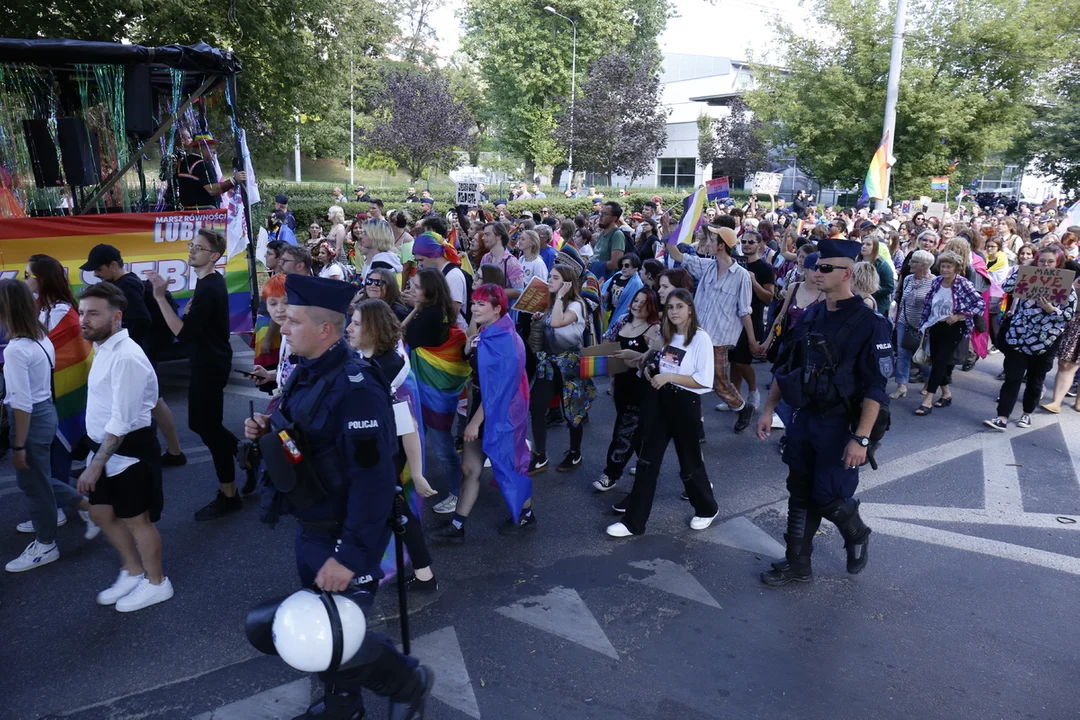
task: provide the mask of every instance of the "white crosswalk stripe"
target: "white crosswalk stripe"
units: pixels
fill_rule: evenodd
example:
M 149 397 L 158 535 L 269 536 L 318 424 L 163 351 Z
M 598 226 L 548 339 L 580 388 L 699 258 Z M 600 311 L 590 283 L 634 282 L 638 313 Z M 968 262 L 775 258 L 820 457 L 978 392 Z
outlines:
M 745 516 L 739 516 L 713 526 L 707 530 L 693 535 L 692 537 L 722 545 L 759 554 L 765 557 L 780 557 L 784 555 L 785 551 L 784 547 L 767 533 Z
M 432 690 L 432 696 L 477 720 L 481 717 L 474 691 L 454 626 L 450 626 L 412 640 L 410 649 L 413 657 L 433 670 L 435 675 L 435 683 Z
M 628 577 L 631 581 L 641 583 L 661 591 L 675 595 L 716 608 L 721 608 L 719 604 L 697 579 L 682 565 L 663 559 L 658 559 L 650 561 L 637 561 L 628 563 L 633 567 L 653 573 L 645 578 Z
M 273 688 L 214 710 L 196 716 L 191 720 L 290 720 L 296 716 L 304 713 L 311 702 L 312 679 L 304 678 L 293 682 Z

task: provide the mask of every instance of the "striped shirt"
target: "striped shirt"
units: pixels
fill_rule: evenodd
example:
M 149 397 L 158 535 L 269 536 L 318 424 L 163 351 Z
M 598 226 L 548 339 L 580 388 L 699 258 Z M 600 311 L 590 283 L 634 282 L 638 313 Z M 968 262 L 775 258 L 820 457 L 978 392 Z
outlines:
M 736 345 L 743 330 L 742 317 L 751 314 L 752 283 L 750 273 L 737 262 L 733 262 L 726 272 L 720 274 L 716 260 L 710 257 L 702 257 L 686 254 L 681 265 L 690 272 L 696 282 L 695 301 L 696 311 L 700 325 L 706 330 L 715 347 Z

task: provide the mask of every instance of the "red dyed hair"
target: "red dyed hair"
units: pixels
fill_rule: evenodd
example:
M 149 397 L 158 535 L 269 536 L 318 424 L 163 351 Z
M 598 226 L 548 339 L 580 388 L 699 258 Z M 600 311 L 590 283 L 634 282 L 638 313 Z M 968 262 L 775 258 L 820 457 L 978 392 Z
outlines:
M 281 298 L 286 297 L 285 283 L 286 275 L 283 273 L 277 273 L 271 277 L 262 287 L 261 294 L 264 301 L 272 297 L 277 298 Z
M 638 290 L 631 302 L 631 305 L 638 295 L 644 294 L 644 308 L 646 315 L 646 321 L 651 325 L 659 323 L 660 319 L 658 307 L 659 301 L 658 297 L 653 289 L 647 288 L 643 288 Z
M 501 286 L 491 283 L 481 285 L 474 289 L 471 298 L 474 301 L 485 302 L 500 307 L 501 315 L 505 315 L 509 309 L 508 299 L 504 289 Z

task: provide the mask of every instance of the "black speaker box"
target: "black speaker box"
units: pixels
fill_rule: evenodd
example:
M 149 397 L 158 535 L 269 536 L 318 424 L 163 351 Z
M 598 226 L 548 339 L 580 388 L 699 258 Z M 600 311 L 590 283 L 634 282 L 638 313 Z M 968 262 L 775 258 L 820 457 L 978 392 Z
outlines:
M 67 186 L 85 186 L 99 184 L 101 180 L 98 159 L 100 155 L 100 143 L 95 132 L 92 138 L 84 119 L 77 118 L 59 118 L 57 122 L 62 164 Z
M 144 140 L 148 139 L 154 132 L 156 128 L 153 113 L 153 89 L 151 83 L 150 67 L 146 65 L 130 65 L 125 67 L 125 129 L 127 133 Z
M 41 188 L 61 186 L 63 184 L 60 172 L 60 165 L 55 143 L 50 133 L 47 120 L 37 119 L 23 119 L 23 129 L 36 185 Z

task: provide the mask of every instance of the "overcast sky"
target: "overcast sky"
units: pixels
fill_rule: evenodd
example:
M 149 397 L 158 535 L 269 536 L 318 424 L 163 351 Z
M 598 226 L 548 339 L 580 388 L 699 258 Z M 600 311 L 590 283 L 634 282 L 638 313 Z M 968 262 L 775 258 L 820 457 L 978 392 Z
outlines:
M 682 53 L 728 57 L 738 60 L 747 60 L 752 52 L 755 60 L 767 60 L 771 51 L 774 61 L 776 37 L 774 30 L 777 14 L 790 21 L 808 18 L 808 14 L 796 0 L 755 0 L 751 3 L 740 0 L 718 0 L 715 4 L 702 0 L 673 0 L 679 16 L 670 20 L 660 40 L 661 49 L 670 49 Z M 448 58 L 457 50 L 460 43 L 460 28 L 457 20 L 465 0 L 451 0 L 433 15 L 433 24 L 439 36 L 441 57 Z M 549 3 L 558 8 L 558 0 L 523 0 L 527 2 Z

